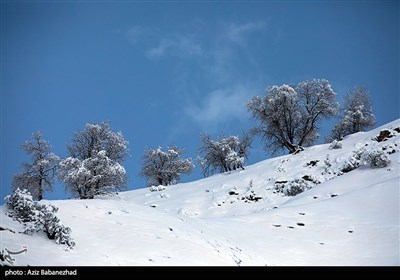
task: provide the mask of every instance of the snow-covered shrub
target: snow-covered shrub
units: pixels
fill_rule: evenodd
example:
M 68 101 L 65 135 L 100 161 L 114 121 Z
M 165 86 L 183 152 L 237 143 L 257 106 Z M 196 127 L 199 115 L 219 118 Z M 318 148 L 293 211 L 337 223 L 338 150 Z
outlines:
M 295 179 L 293 180 L 288 182 L 285 186 L 283 190 L 283 193 L 288 196 L 294 196 L 307 190 L 311 188 L 310 184 L 305 180 L 303 179 Z
M 360 160 L 362 165 L 368 165 L 373 168 L 382 168 L 387 166 L 390 162 L 390 160 L 388 156 L 384 151 L 380 150 L 364 150 L 361 155 L 361 159 Z
M 341 141 L 333 140 L 330 145 L 329 148 L 330 149 L 341 149 L 342 147 L 342 143 Z
M 256 194 L 253 188 L 253 180 L 251 180 L 249 181 L 248 192 L 240 199 L 247 203 L 253 202 L 257 202 L 258 200 L 262 199 L 262 196 L 256 195 Z
M 332 165 L 330 158 L 330 156 L 331 155 L 327 154 L 325 159 L 324 160 L 324 170 L 322 171 L 322 175 L 332 174 L 336 174 L 337 173 L 333 170 Z
M 380 168 L 388 166 L 390 160 L 388 156 L 384 151 L 380 150 L 372 149 L 374 150 L 368 150 L 362 147 L 361 149 L 354 151 L 352 156 L 344 162 L 340 169 L 343 172 L 349 172 L 357 168 L 361 165 L 366 165 L 373 168 Z
M 8 216 L 12 217 L 17 221 L 21 223 L 25 223 L 31 221 L 36 214 L 36 203 L 33 199 L 32 196 L 28 190 L 24 189 L 17 188 L 13 194 L 5 197 L 6 204 L 9 210 L 7 214 Z
M 49 239 L 53 240 L 55 235 L 54 231 L 59 221 L 59 220 L 55 214 L 58 210 L 58 208 L 52 205 L 45 205 L 41 204 L 37 206 L 37 207 L 39 211 L 39 215 L 36 219 L 38 223 L 42 226 L 43 230 L 47 235 Z
M 305 175 L 301 177 L 303 180 L 314 183 L 315 184 L 319 184 L 320 182 L 317 178 L 316 176 L 312 175 Z
M 148 189 L 152 192 L 157 191 L 162 191 L 166 189 L 166 186 L 160 185 L 156 186 L 152 186 Z
M 293 180 L 289 181 L 276 181 L 275 184 L 275 188 L 274 192 L 277 193 L 282 193 L 287 196 L 294 196 L 307 190 L 313 188 L 311 187 L 315 184 L 321 183 L 312 176 L 307 175 L 302 178 L 297 178 Z
M 327 154 L 325 159 L 324 162 L 326 168 L 328 168 L 332 166 L 331 162 L 330 161 L 330 156 L 331 155 Z
M 344 173 L 350 172 L 351 171 L 357 169 L 360 165 L 361 153 L 362 155 L 363 151 L 362 149 L 354 151 L 353 150 L 353 154 L 351 157 L 344 161 L 344 162 L 339 168 L 340 171 Z
M 55 240 L 57 244 L 64 244 L 71 248 L 75 247 L 75 243 L 70 235 L 71 229 L 61 224 L 59 219 L 55 214 L 59 209 L 55 206 L 42 204 L 33 200 L 31 194 L 26 190 L 21 190 L 18 188 L 13 194 L 6 197 L 6 204 L 9 210 L 8 215 L 25 226 L 25 229 L 23 233 L 30 235 L 41 230 L 46 233 L 47 237 L 52 240 Z
M 75 242 L 70 235 L 71 233 L 71 229 L 68 227 L 62 224 L 58 223 L 54 229 L 54 237 L 56 244 L 64 244 L 70 248 L 72 248 L 75 246 Z
M 275 186 L 273 190 L 274 193 L 283 193 L 283 190 L 288 181 L 284 180 L 280 180 L 282 181 L 275 181 Z

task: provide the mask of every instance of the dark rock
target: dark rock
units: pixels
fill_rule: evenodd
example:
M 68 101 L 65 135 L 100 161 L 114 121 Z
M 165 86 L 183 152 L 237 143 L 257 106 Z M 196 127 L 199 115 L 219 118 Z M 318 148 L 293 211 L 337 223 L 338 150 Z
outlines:
M 306 163 L 305 167 L 306 165 L 306 167 L 309 166 L 316 166 L 319 161 L 320 160 L 311 160 L 310 162 Z
M 385 129 L 379 132 L 381 133 L 374 139 L 372 140 L 376 140 L 378 142 L 386 141 L 388 139 L 394 136 L 389 130 Z M 396 128 L 395 130 L 397 131 Z

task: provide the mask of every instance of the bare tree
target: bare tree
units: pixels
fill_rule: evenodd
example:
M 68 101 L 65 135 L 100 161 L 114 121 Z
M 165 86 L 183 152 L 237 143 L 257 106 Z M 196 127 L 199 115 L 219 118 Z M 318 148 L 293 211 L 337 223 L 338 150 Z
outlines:
M 42 200 L 45 191 L 53 191 L 53 185 L 56 174 L 57 165 L 60 158 L 51 152 L 51 147 L 47 141 L 43 139 L 42 133 L 38 131 L 34 133 L 31 140 L 25 142 L 22 147 L 27 154 L 31 155 L 32 159 L 32 163 L 24 162 L 23 166 L 24 171 L 14 176 L 12 184 L 14 190 L 21 189 L 27 189 L 32 195 L 35 200 Z
M 249 110 L 252 114 L 253 118 L 257 119 L 260 123 L 254 130 L 255 133 L 261 135 L 266 142 L 265 148 L 276 152 L 284 147 L 291 153 L 295 153 L 302 150 L 304 146 L 309 146 L 315 143 L 318 138 L 318 124 L 322 119 L 331 117 L 336 115 L 338 111 L 338 105 L 335 99 L 335 94 L 331 86 L 327 80 L 321 79 L 316 79 L 309 81 L 304 81 L 298 84 L 297 87 L 286 85 L 268 87 L 266 96 L 262 98 L 258 96 L 252 98 L 247 105 Z
M 344 136 L 365 130 L 367 128 L 372 127 L 375 123 L 375 117 L 372 111 L 372 107 L 368 92 L 365 88 L 358 86 L 354 90 L 350 90 L 344 99 L 343 115 L 339 123 L 335 125 L 332 131 L 331 140 L 341 140 Z
M 82 199 L 92 199 L 96 195 L 107 194 L 115 190 L 120 190 L 126 188 L 127 184 L 126 172 L 124 168 L 121 164 L 128 156 L 128 141 L 125 140 L 121 132 L 113 132 L 108 122 L 104 122 L 100 124 L 87 124 L 84 130 L 76 132 L 72 140 L 72 144 L 67 147 L 69 153 L 69 157 L 61 161 L 59 165 L 60 166 L 59 177 L 65 184 L 67 190 L 77 195 Z
M 197 159 L 202 169 L 204 177 L 208 176 L 216 172 L 220 172 L 221 173 L 238 169 L 244 169 L 244 162 L 248 155 L 248 152 L 252 142 L 252 138 L 250 134 L 244 134 L 241 139 L 237 136 L 221 137 L 217 140 L 213 140 L 208 134 L 202 134 L 201 139 L 202 143 L 199 149 L 199 151 L 202 157 L 199 156 Z
M 143 166 L 140 175 L 147 178 L 148 186 L 154 186 L 163 185 L 165 186 L 174 184 L 179 181 L 182 174 L 188 174 L 192 172 L 194 166 L 190 158 L 184 159 L 180 159 L 180 157 L 183 153 L 183 150 L 174 146 L 169 148 L 165 153 L 160 146 L 156 149 L 146 149 L 143 156 Z
M 327 143 L 330 143 L 335 140 L 339 141 L 343 139 L 345 136 L 349 134 L 348 132 L 348 128 L 346 124 L 343 122 L 341 121 L 335 125 L 332 130 L 331 133 L 325 140 Z

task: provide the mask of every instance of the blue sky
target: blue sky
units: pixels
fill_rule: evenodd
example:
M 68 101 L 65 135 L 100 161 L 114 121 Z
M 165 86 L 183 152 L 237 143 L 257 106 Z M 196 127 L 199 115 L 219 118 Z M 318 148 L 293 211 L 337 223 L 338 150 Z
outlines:
M 266 86 L 294 83 L 313 78 L 324 78 L 330 81 L 340 100 L 347 91 L 357 85 L 362 85 L 370 91 L 378 126 L 400 117 L 399 108 L 399 1 L 297 1 L 233 2 L 227 1 L 159 2 L 21 1 L 1 1 L 1 197 L 10 193 L 12 176 L 21 170 L 21 163 L 29 158 L 19 146 L 39 129 L 53 147 L 54 152 L 61 157 L 67 156 L 65 146 L 69 143 L 74 132 L 83 129 L 86 123 L 108 120 L 114 130 L 121 131 L 129 142 L 131 156 L 124 164 L 128 174 L 130 189 L 145 187 L 145 181 L 139 175 L 144 148 L 176 144 L 185 149 L 188 157 L 196 158 L 200 132 L 207 132 L 214 136 L 239 134 L 255 125 L 244 105 L 253 95 L 264 95 Z M 250 156 L 250 164 L 267 158 L 259 142 L 255 141 Z M 64 193 L 62 185 L 57 184 L 55 193 L 45 193 L 46 199 L 70 197 Z M 202 177 L 198 168 L 190 177 L 183 177 L 184 182 Z M 333 122 L 324 122 L 322 135 L 329 133 Z

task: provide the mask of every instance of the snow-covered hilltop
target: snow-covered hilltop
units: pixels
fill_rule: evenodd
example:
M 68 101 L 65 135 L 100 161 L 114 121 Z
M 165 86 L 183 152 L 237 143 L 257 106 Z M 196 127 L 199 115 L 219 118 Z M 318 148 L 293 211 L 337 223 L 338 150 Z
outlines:
M 175 185 L 165 188 L 143 189 L 119 193 L 115 196 L 86 200 L 42 201 L 59 207 L 58 218 L 71 229 L 76 245 L 74 249 L 70 250 L 49 240 L 42 231 L 31 236 L 17 233 L 23 231 L 23 226 L 6 215 L 6 207 L 1 205 L 1 248 L 16 251 L 27 245 L 28 253 L 13 256 L 17 265 L 262 265 L 400 265 L 399 229 L 400 137 L 400 119 L 371 131 L 349 135 L 335 147 L 329 144 L 310 147 L 299 153 L 270 159 L 249 166 L 244 170 L 216 175 L 194 182 Z

